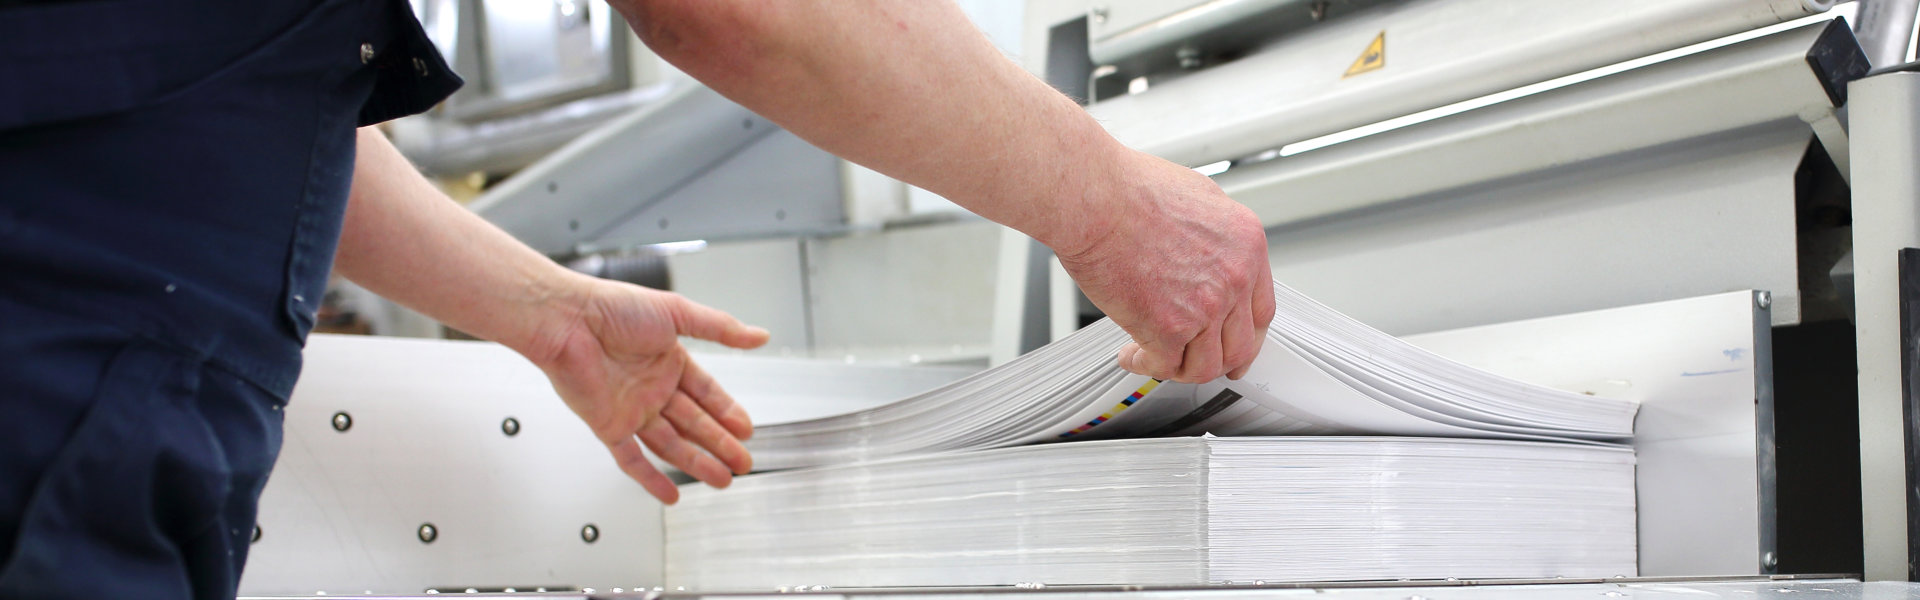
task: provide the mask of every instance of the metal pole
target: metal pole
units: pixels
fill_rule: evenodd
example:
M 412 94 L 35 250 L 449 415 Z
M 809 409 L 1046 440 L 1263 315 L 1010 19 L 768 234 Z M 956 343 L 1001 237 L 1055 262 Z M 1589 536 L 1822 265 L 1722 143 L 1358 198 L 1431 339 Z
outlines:
M 1910 580 L 1910 562 L 1908 494 L 1912 488 L 1907 461 L 1904 376 L 1898 258 L 1902 249 L 1920 246 L 1920 177 L 1913 165 L 1920 152 L 1920 72 L 1894 72 L 1854 81 L 1849 88 L 1854 150 L 1852 167 L 1855 316 L 1858 356 L 1860 442 L 1865 576 L 1870 580 Z
M 1920 0 L 1857 0 L 1858 8 L 1856 15 L 1859 22 L 1854 27 L 1857 39 L 1875 68 L 1905 63 L 1916 20 L 1916 13 L 1920 13 Z

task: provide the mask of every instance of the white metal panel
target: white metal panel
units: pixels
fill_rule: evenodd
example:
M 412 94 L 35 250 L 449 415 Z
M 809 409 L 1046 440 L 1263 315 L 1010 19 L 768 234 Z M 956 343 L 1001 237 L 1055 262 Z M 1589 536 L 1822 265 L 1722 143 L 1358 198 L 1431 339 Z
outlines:
M 1515 2 L 1508 0 L 1426 0 L 1384 4 L 1287 36 L 1254 55 L 1208 69 L 1155 83 L 1148 92 L 1101 101 L 1088 109 L 1123 143 L 1189 166 L 1251 155 L 1289 143 L 1780 22 L 1819 11 L 1832 4 L 1824 0 L 1586 0 Z M 1386 38 L 1385 67 L 1375 71 L 1343 78 L 1350 64 L 1384 31 Z
M 779 131 L 775 126 L 706 87 L 680 81 L 668 96 L 631 114 L 609 122 L 576 139 L 493 188 L 471 205 L 471 209 L 538 250 L 552 255 L 572 251 L 584 241 L 595 239 L 647 207 L 710 175 L 729 158 Z M 833 221 L 840 218 L 840 197 L 838 188 L 817 193 L 822 202 L 788 210 L 793 219 L 828 213 Z M 764 210 L 767 221 L 739 222 L 719 233 L 738 234 L 743 231 L 784 231 L 792 228 L 771 219 L 773 210 Z M 701 209 L 710 214 L 722 214 L 763 197 L 710 197 Z M 717 232 L 683 229 L 643 242 L 701 239 Z M 837 164 L 828 173 L 837 182 Z M 737 177 L 758 176 L 729 171 Z
M 605 199 L 613 204 L 626 199 L 625 211 L 606 221 L 582 225 L 595 233 L 582 240 L 592 247 L 619 248 L 637 244 L 839 229 L 845 224 L 840 160 L 785 130 L 777 130 L 740 148 L 733 154 L 702 169 L 670 191 L 653 198 L 616 196 Z M 635 164 L 633 173 L 611 183 L 628 183 L 646 176 L 643 165 Z M 728 127 L 739 128 L 742 123 L 729 123 Z M 761 121 L 759 127 L 772 127 Z
M 702 304 L 724 311 L 746 323 L 765 328 L 772 334 L 768 344 L 752 353 L 782 356 L 811 356 L 812 338 L 808 313 L 802 242 L 796 238 L 709 244 L 704 250 L 668 255 L 667 262 L 674 291 Z M 687 345 L 697 350 L 724 351 L 724 347 L 716 343 L 689 339 Z
M 847 364 L 837 360 L 785 359 L 768 357 L 695 353 L 694 359 L 746 408 L 756 426 L 771 425 L 859 412 L 928 391 L 979 371 L 976 366 Z
M 260 505 L 261 540 L 254 544 L 240 589 L 241 594 L 382 593 L 419 593 L 428 588 L 575 586 L 607 588 L 662 584 L 660 505 L 621 473 L 591 432 L 560 402 L 542 373 L 510 350 L 488 343 L 317 335 L 308 340 L 304 373 L 287 408 L 283 448 Z M 418 527 L 431 522 L 438 536 L 430 545 L 418 539 Z M 351 427 L 342 432 L 331 425 L 337 411 L 351 416 Z M 587 523 L 598 527 L 599 539 L 590 545 L 581 536 Z M 510 438 L 501 429 L 508 416 L 518 420 L 519 432 Z
M 805 241 L 816 357 L 845 357 L 850 361 L 924 361 L 973 360 L 985 357 L 992 338 L 997 267 L 1003 227 L 985 221 L 964 221 Z
M 1832 99 L 1806 57 L 1829 24 L 1817 23 L 1776 34 L 1308 152 L 1234 168 L 1215 178 L 1226 192 L 1255 210 L 1269 227 L 1429 194 L 1766 123 L 1790 123 L 1832 115 Z
M 1276 278 L 1333 307 L 1390 333 L 1407 334 L 1746 289 L 1771 290 L 1775 325 L 1799 322 L 1793 175 L 1811 137 L 1797 121 L 1790 126 L 1745 130 L 1737 135 L 1666 148 L 1417 199 L 1390 208 L 1311 221 L 1269 232 L 1270 258 Z
M 1412 336 L 1404 339 L 1451 359 L 1513 378 L 1560 389 L 1642 402 L 1635 426 L 1641 576 L 1757 574 L 1771 539 L 1761 533 L 1773 526 L 1762 512 L 1772 485 L 1757 474 L 1772 467 L 1757 450 L 1763 438 L 1756 432 L 1756 401 L 1770 385 L 1770 330 L 1752 292 L 1743 291 Z
M 1908 501 L 1916 483 L 1908 480 L 1903 384 L 1902 329 L 1897 251 L 1920 246 L 1920 174 L 1914 168 L 1920 157 L 1920 73 L 1898 72 L 1861 79 L 1851 85 L 1854 154 L 1852 180 L 1855 321 L 1859 375 L 1859 423 L 1866 577 L 1877 580 L 1904 580 L 1910 578 L 1909 527 Z

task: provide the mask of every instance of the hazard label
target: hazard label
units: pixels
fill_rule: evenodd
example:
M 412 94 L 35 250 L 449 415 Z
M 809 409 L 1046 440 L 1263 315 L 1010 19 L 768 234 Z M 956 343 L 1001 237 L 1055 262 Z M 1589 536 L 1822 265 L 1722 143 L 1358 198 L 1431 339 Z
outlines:
M 1383 29 L 1371 42 L 1344 74 L 1343 78 L 1349 77 L 1383 68 L 1385 64 L 1385 33 Z

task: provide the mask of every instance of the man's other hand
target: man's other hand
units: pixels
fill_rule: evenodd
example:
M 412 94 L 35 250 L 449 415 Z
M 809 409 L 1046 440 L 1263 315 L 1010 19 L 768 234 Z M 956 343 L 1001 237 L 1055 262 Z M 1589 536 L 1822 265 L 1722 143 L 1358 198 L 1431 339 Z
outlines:
M 570 304 L 579 307 L 575 317 L 562 322 L 545 341 L 549 350 L 535 359 L 566 403 L 608 448 L 621 469 L 654 496 L 669 504 L 678 500 L 678 488 L 641 452 L 642 445 L 671 465 L 714 487 L 727 487 L 735 475 L 750 472 L 753 460 L 741 442 L 751 436 L 752 426 L 746 411 L 691 359 L 678 338 L 685 335 L 743 349 L 761 346 L 770 338 L 766 330 L 745 325 L 724 312 L 692 302 L 679 295 L 616 282 L 582 279 L 582 296 Z

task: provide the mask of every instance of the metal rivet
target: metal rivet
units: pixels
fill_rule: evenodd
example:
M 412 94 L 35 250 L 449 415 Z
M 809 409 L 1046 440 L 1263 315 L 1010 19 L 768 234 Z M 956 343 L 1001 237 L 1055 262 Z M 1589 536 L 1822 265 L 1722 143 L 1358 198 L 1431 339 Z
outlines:
M 1756 302 L 1758 307 L 1764 309 L 1770 308 L 1771 302 L 1771 293 L 1767 291 L 1759 291 L 1756 296 Z
M 333 416 L 331 422 L 334 429 L 340 432 L 346 432 L 352 427 L 353 421 L 350 415 L 344 412 L 336 412 Z
M 363 64 L 369 63 L 375 56 L 375 50 L 371 43 L 362 43 L 360 46 L 360 59 Z
M 514 417 L 508 417 L 501 423 L 501 431 L 507 436 L 511 437 L 517 435 L 520 431 L 520 423 Z
M 1107 22 L 1109 18 L 1109 9 L 1105 6 L 1093 6 L 1090 13 L 1093 23 L 1098 24 L 1103 24 Z
M 1192 46 L 1183 46 L 1176 50 L 1176 57 L 1180 68 L 1188 70 L 1198 69 L 1203 65 L 1200 52 L 1198 49 Z
M 1768 551 L 1763 554 L 1762 559 L 1763 566 L 1767 569 L 1775 569 L 1778 565 L 1778 559 L 1776 553 L 1772 551 Z
M 253 527 L 250 539 L 250 543 L 257 543 L 262 539 L 263 531 L 260 525 L 256 524 Z
M 422 523 L 417 530 L 417 537 L 424 543 L 433 543 L 437 538 L 437 528 L 430 523 Z
M 583 541 L 590 544 L 596 542 L 600 536 L 600 532 L 596 525 L 590 523 L 584 526 L 581 530 L 580 535 Z

